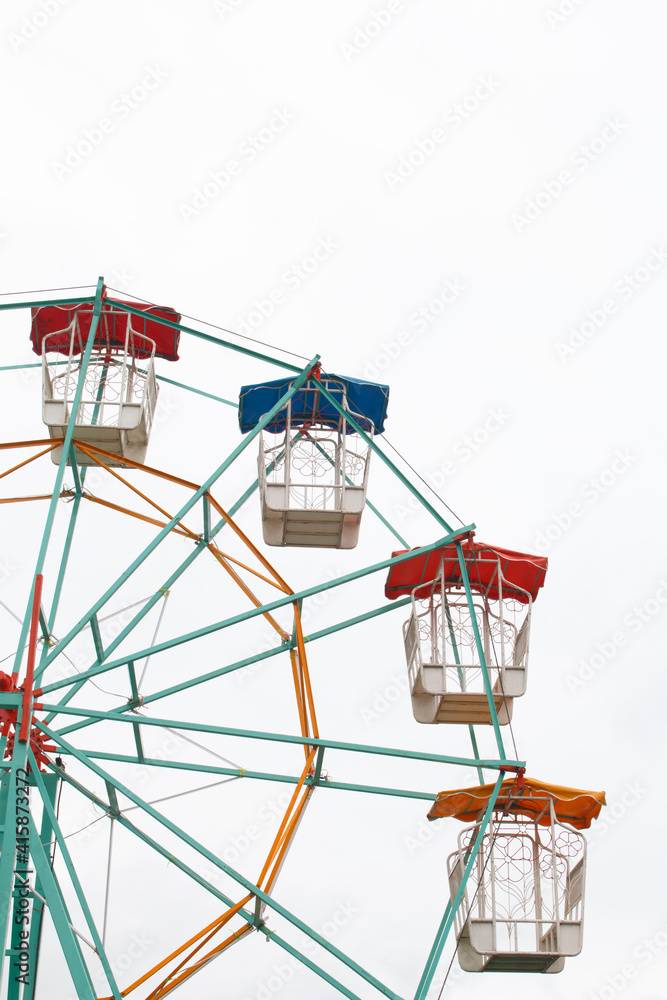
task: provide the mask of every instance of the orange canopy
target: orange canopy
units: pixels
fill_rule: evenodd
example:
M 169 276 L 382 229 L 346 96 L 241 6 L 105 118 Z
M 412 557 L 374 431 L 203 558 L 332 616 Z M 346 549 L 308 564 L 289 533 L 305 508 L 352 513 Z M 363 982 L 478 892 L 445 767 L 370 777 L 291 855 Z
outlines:
M 543 816 L 547 798 L 553 799 L 556 818 L 578 829 L 586 829 L 599 814 L 601 807 L 606 804 L 605 793 L 581 790 L 546 783 L 536 779 L 525 777 L 523 790 L 519 790 L 517 777 L 513 776 L 503 780 L 495 808 L 501 807 L 513 815 L 540 816 L 539 823 L 546 826 L 550 824 L 549 809 Z M 486 807 L 496 784 L 487 785 L 449 791 L 439 793 L 426 818 L 430 820 L 442 817 L 454 817 L 465 822 L 474 822 Z

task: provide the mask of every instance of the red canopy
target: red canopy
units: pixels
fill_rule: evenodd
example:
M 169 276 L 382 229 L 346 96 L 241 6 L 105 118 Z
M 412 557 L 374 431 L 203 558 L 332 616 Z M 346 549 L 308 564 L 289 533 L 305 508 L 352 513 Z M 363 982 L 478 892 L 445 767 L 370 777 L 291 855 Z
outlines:
M 548 564 L 548 557 L 525 554 L 474 541 L 470 535 L 461 542 L 467 572 L 472 590 L 494 600 L 499 599 L 498 572 L 500 568 L 503 598 L 512 598 L 524 604 L 528 603 L 529 595 L 534 601 L 538 591 L 543 584 Z M 456 546 L 452 543 L 446 546 L 390 567 L 385 587 L 385 596 L 391 600 L 411 593 L 423 582 L 424 586 L 417 590 L 415 596 L 420 599 L 430 596 L 432 583 L 438 575 L 441 559 L 444 559 L 444 571 L 446 585 L 463 587 Z M 401 550 L 391 554 L 395 556 L 411 550 Z
M 155 342 L 155 356 L 172 361 L 178 360 L 178 350 L 180 331 L 163 325 L 159 320 L 166 320 L 172 323 L 180 323 L 182 317 L 172 308 L 104 299 L 93 350 L 123 349 L 125 343 L 127 324 L 126 317 L 130 316 L 135 358 L 150 358 L 152 345 L 141 339 L 145 337 Z M 85 345 L 93 314 L 93 304 L 89 302 L 62 306 L 56 305 L 33 307 L 30 339 L 34 352 L 41 356 L 44 337 L 50 335 L 45 350 L 68 355 L 70 350 L 70 325 L 77 314 L 82 343 L 75 342 L 73 353 L 78 355 Z M 119 304 L 129 305 L 145 314 L 140 317 L 115 307 Z

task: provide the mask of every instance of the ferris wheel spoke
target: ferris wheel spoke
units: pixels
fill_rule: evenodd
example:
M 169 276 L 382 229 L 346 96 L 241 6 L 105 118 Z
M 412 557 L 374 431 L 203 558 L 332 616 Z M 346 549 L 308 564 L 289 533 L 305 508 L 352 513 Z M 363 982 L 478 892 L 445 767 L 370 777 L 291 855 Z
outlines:
M 91 759 L 151 767 L 164 768 L 199 773 L 290 784 L 297 784 L 299 780 L 298 775 L 260 771 L 244 768 L 224 767 L 217 765 L 137 756 L 85 748 L 81 751 Z M 402 788 L 395 788 L 361 783 L 341 782 L 318 774 L 316 769 L 314 774 L 307 777 L 304 784 L 320 788 L 422 800 L 432 803 L 438 794 L 434 791 L 428 792 Z M 201 789 L 192 789 L 180 794 L 187 794 Z
M 174 729 L 253 739 L 306 746 L 322 746 L 328 749 L 430 762 L 455 764 L 466 767 L 474 767 L 478 764 L 486 768 L 492 769 L 524 767 L 525 762 L 502 758 L 479 759 L 446 755 L 381 746 L 332 740 L 311 736 L 303 736 L 219 726 L 205 723 L 141 716 L 141 725 L 160 727 L 170 727 Z M 58 709 L 65 714 L 101 719 L 132 725 L 137 721 L 120 714 L 110 715 L 99 710 L 69 707 Z M 63 738 L 61 734 L 52 730 L 41 720 L 36 720 L 35 725 L 51 739 L 64 747 L 67 752 L 76 752 Z M 43 705 L 44 711 L 50 710 L 56 706 Z

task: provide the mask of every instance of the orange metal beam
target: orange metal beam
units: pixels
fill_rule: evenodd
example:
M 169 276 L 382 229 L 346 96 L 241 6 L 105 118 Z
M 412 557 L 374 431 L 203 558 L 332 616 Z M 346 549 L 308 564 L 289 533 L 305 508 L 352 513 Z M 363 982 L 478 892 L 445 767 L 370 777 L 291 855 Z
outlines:
M 295 814 L 285 832 L 282 845 L 273 865 L 271 873 L 267 881 L 264 891 L 268 893 L 273 886 L 278 876 L 287 852 L 290 848 L 299 823 L 301 819 L 306 806 L 311 798 L 313 791 L 313 787 L 309 787 L 304 792 L 297 806 Z
M 297 656 L 295 650 L 290 649 L 290 655 L 298 709 L 301 728 L 301 735 L 305 736 L 309 735 L 308 721 L 305 708 L 302 689 L 299 676 Z M 307 759 L 308 753 L 308 748 L 304 745 L 305 754 Z
M 305 648 L 301 619 L 298 602 L 294 602 L 294 610 L 295 628 L 300 669 L 305 683 L 307 698 L 313 730 L 313 735 L 319 738 L 319 733 L 316 716 Z
M 86 447 L 79 445 L 80 450 L 86 454 L 113 476 L 131 490 L 162 514 L 168 521 L 172 521 L 172 516 L 154 501 L 122 477 L 109 466 L 98 458 Z M 193 538 L 198 538 L 198 536 L 179 521 L 178 524 L 187 534 Z
M 252 542 L 247 537 L 210 493 L 206 493 L 205 495 L 216 510 L 225 521 L 252 552 L 261 564 L 272 574 L 286 594 L 292 594 L 294 592 Z
M 57 446 L 57 442 L 56 442 L 27 459 L 2 473 L 0 473 L 0 479 L 10 474 L 18 469 L 53 451 Z
M 87 493 L 83 493 L 82 499 L 101 505 L 162 528 L 166 527 L 166 523 L 123 507 Z M 184 531 L 173 527 L 173 533 L 188 538 L 199 538 L 188 530 Z M 63 494 L 67 496 L 72 494 Z
M 63 443 L 64 438 L 45 438 L 25 441 L 0 443 L 0 450 L 14 449 L 28 447 L 43 446 L 49 444 L 54 447 Z
M 128 987 L 120 993 L 123 997 L 128 995 L 162 969 L 172 960 L 176 958 L 210 931 L 224 925 L 225 922 L 252 899 L 252 894 L 249 894 L 241 900 L 222 915 L 218 917 L 192 937 Z M 112 996 L 102 1000 L 113 1000 Z
M 294 808 L 306 778 L 312 766 L 317 752 L 315 747 L 309 755 L 301 775 L 289 803 L 282 821 L 262 870 L 256 883 L 259 888 L 262 888 L 262 882 L 273 860 L 283 841 L 283 835 L 289 828 L 291 822 L 290 815 Z
M 279 584 L 265 576 L 258 571 L 247 565 L 220 549 L 215 542 L 210 542 L 208 548 L 212 546 L 228 561 L 244 569 L 261 580 L 282 591 L 282 588 Z
M 88 444 L 84 444 L 82 449 L 87 448 L 93 453 L 117 461 L 125 467 L 134 468 L 155 476 L 196 491 L 201 487 L 199 485 L 146 465 L 118 455 L 101 448 Z M 74 438 L 73 443 L 79 448 L 83 443 Z M 63 439 L 59 439 L 57 443 L 61 443 Z
M 0 503 L 26 502 L 36 500 L 51 500 L 53 494 L 44 494 L 42 495 L 38 495 L 23 497 L 0 498 Z M 59 495 L 63 497 L 70 495 L 66 492 Z
M 235 943 L 244 935 L 255 928 L 252 924 L 247 924 L 240 929 L 232 934 L 219 945 L 197 962 L 195 966 L 190 969 L 185 970 L 175 979 L 167 984 L 159 993 L 152 994 L 145 1000 L 158 1000 L 174 990 L 190 977 L 200 970 L 206 964 L 232 944 Z
M 221 553 L 214 546 L 210 545 L 208 547 L 219 563 L 228 573 L 246 595 L 257 608 L 262 608 L 262 602 L 254 595 L 241 578 L 227 562 Z M 290 639 L 289 635 L 270 614 L 265 612 L 263 616 L 274 628 L 283 639 Z

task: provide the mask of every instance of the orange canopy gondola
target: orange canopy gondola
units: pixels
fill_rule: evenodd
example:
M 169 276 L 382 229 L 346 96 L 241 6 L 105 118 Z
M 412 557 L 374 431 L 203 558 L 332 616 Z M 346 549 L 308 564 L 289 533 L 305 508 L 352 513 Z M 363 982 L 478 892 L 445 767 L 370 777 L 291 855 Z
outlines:
M 550 784 L 528 777 L 523 778 L 523 788 L 519 789 L 519 781 L 515 776 L 503 780 L 495 807 L 504 809 L 510 814 L 537 817 L 540 825 L 550 826 L 549 808 L 545 810 L 547 797 L 554 801 L 554 811 L 557 819 L 578 829 L 587 829 L 599 813 L 602 806 L 606 804 L 605 793 L 581 790 Z M 465 822 L 474 822 L 487 806 L 495 785 L 490 784 L 439 793 L 427 816 L 429 820 L 444 817 L 453 817 Z
M 548 563 L 547 557 L 521 553 L 474 541 L 470 533 L 462 541 L 462 550 L 469 579 L 472 590 L 494 601 L 499 599 L 498 574 L 498 563 L 502 574 L 502 598 L 512 598 L 524 604 L 528 603 L 529 594 L 533 601 L 544 581 Z M 442 558 L 446 585 L 462 586 L 461 574 L 456 545 L 451 544 L 390 567 L 385 586 L 385 596 L 392 600 L 404 595 L 408 595 L 423 582 L 425 586 L 417 591 L 415 596 L 419 599 L 428 597 L 431 592 L 431 584 L 437 576 Z M 410 550 L 392 552 L 393 557 Z

